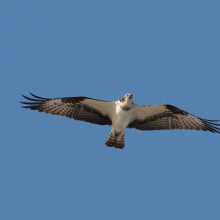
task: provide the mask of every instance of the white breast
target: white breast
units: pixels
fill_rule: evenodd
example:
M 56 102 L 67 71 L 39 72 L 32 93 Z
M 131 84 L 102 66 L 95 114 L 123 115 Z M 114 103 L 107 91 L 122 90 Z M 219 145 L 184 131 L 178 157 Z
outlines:
M 117 131 L 118 132 L 122 131 L 127 127 L 130 122 L 133 112 L 133 107 L 132 109 L 128 111 L 124 111 L 119 105 L 116 105 L 115 113 L 113 117 L 112 123 L 113 129 Z

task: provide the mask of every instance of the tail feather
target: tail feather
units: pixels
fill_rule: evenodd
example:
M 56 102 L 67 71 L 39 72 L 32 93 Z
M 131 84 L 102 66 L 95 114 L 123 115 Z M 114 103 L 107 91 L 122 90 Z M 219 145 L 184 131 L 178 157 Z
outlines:
M 118 138 L 116 139 L 115 148 L 123 149 L 125 145 L 125 134 L 124 134 L 119 138 L 121 139 Z
M 121 149 L 123 149 L 125 144 L 125 136 L 124 132 L 122 135 L 116 135 L 113 129 L 112 129 L 110 134 L 106 142 L 104 143 L 109 147 L 113 147 Z
M 105 143 L 106 146 L 111 147 L 115 146 L 116 138 L 115 140 L 115 135 L 113 130 L 112 129 L 108 138 Z

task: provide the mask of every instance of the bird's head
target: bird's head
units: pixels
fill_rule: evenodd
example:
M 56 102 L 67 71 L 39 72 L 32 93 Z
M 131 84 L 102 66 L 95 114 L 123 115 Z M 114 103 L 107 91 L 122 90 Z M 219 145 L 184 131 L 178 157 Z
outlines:
M 128 93 L 123 97 L 127 99 L 132 99 L 133 97 L 133 95 L 129 93 Z
M 133 101 L 133 95 L 129 93 L 128 93 L 119 101 L 125 105 L 132 105 Z

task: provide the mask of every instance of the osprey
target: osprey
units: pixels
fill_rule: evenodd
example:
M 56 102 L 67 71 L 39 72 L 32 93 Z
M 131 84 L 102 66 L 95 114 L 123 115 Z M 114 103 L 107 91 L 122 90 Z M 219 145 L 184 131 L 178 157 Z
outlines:
M 95 124 L 104 125 L 112 125 L 112 129 L 108 138 L 105 144 L 109 147 L 113 147 L 123 149 L 125 144 L 125 132 L 126 128 L 135 128 L 139 130 L 162 130 L 181 129 L 200 130 L 220 133 L 220 124 L 216 124 L 217 120 L 206 120 L 193 115 L 187 112 L 169 104 L 153 105 L 141 106 L 143 105 L 137 105 L 133 103 L 132 94 L 126 94 L 122 99 L 115 101 L 106 101 L 94 99 L 82 96 L 76 97 L 69 97 L 49 99 L 37 96 L 30 93 L 35 98 L 30 98 L 23 95 L 21 96 L 33 102 L 20 102 L 28 106 L 23 106 L 23 108 L 29 108 L 32 110 L 36 110 L 54 115 L 63 116 Z

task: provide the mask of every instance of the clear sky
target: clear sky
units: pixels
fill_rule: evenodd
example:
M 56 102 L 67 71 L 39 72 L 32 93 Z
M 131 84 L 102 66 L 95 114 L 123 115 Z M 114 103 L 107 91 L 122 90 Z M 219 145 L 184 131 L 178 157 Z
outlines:
M 105 147 L 105 142 L 111 130 L 111 126 L 99 126 L 62 117 L 54 116 L 21 108 L 19 101 L 25 101 L 20 94 L 29 95 L 29 91 L 39 96 L 49 98 L 73 96 L 82 96 L 111 101 L 120 99 L 127 93 L 132 93 L 135 104 L 150 105 L 168 103 L 178 107 L 202 118 L 209 119 L 220 119 L 220 1 L 107 1 L 40 1 L 9 1 L 1 1 L 0 16 L 0 76 L 1 120 L 0 145 L 0 219 L 44 220 L 51 219 L 97 219 L 127 219 L 167 219 L 220 219 L 220 135 L 201 131 L 140 131 L 132 129 L 126 129 L 126 147 L 122 150 Z

